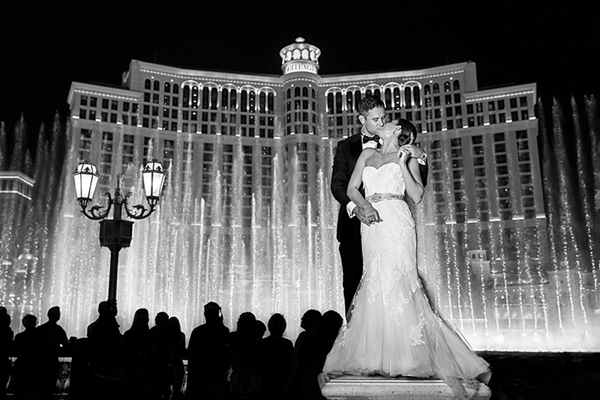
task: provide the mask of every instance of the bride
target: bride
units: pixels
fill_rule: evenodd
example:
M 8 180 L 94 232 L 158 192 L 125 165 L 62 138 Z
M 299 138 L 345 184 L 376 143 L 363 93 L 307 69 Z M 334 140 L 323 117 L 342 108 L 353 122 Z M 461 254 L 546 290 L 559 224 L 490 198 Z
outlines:
M 384 143 L 380 149 L 365 149 L 360 155 L 350 180 L 347 193 L 351 200 L 366 211 L 368 223 L 361 225 L 362 245 L 364 257 L 364 270 L 361 282 L 347 316 L 348 323 L 342 327 L 324 366 L 324 373 L 330 375 L 382 375 L 388 377 L 439 377 L 447 383 L 458 398 L 469 398 L 461 381 L 477 379 L 487 384 L 491 375 L 488 363 L 474 353 L 463 339 L 431 306 L 418 275 L 416 256 L 416 239 L 415 224 L 404 196 L 410 197 L 417 204 L 421 202 L 424 190 L 417 160 L 411 157 L 405 145 L 414 144 L 417 130 L 408 120 L 399 120 L 387 124 L 379 131 Z M 364 183 L 365 197 L 358 190 Z

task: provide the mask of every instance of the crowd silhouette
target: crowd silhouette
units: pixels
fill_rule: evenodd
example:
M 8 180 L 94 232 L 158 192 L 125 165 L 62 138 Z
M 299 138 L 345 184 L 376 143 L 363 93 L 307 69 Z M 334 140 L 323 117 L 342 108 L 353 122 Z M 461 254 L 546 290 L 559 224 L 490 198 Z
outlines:
M 98 318 L 87 327 L 87 337 L 68 339 L 66 332 L 59 324 L 61 308 L 54 306 L 47 311 L 48 320 L 37 327 L 37 316 L 26 314 L 22 320 L 23 330 L 15 336 L 10 326 L 11 320 L 6 308 L 0 306 L 0 376 L 2 388 L 0 399 L 11 393 L 13 399 L 49 399 L 54 397 L 60 373 L 59 357 L 71 357 L 71 368 L 68 389 L 69 399 L 105 399 L 194 400 L 198 399 L 235 400 L 275 399 L 302 400 L 322 399 L 318 377 L 343 321 L 341 316 L 333 310 L 322 313 L 316 310 L 306 310 L 301 320 L 302 331 L 294 342 L 284 336 L 287 326 L 284 315 L 277 313 L 272 315 L 266 324 L 249 311 L 240 314 L 233 332 L 224 324 L 221 307 L 215 301 L 204 305 L 204 323 L 193 329 L 186 348 L 186 336 L 177 317 L 161 311 L 154 316 L 154 325 L 150 327 L 150 313 L 143 307 L 135 312 L 130 328 L 123 333 L 117 321 L 117 308 L 112 302 L 104 301 L 98 305 Z M 187 359 L 187 376 L 184 370 Z

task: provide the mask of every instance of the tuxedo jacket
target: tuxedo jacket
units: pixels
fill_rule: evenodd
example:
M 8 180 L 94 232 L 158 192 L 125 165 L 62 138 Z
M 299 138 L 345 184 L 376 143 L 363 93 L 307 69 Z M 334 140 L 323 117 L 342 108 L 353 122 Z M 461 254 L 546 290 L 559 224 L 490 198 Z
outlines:
M 338 214 L 337 235 L 337 241 L 342 242 L 360 237 L 360 221 L 356 218 L 349 218 L 346 207 L 351 200 L 346 194 L 350 178 L 360 154 L 362 151 L 361 132 L 339 142 L 336 153 L 334 158 L 331 182 L 331 190 L 334 197 L 340 204 L 340 209 Z M 428 171 L 428 166 L 419 164 L 423 184 L 425 187 Z M 364 195 L 362 185 L 359 191 Z

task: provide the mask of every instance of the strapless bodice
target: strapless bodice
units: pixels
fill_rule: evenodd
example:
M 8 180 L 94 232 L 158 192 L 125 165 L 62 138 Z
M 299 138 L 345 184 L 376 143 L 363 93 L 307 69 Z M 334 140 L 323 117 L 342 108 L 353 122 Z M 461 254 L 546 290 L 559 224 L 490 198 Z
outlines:
M 365 196 L 367 197 L 376 193 L 389 193 L 401 195 L 404 195 L 405 190 L 405 186 L 401 169 L 398 164 L 390 162 L 382 165 L 378 168 L 371 166 L 367 166 L 363 169 L 363 173 L 362 177 L 365 190 Z

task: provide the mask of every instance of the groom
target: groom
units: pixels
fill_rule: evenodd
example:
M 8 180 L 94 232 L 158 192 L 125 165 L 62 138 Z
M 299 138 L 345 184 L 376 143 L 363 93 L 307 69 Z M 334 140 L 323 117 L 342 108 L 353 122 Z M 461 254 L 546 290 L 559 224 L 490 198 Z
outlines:
M 371 220 L 373 216 L 366 215 L 364 210 L 353 203 L 346 194 L 348 184 L 358 158 L 363 149 L 369 147 L 377 147 L 379 142 L 378 130 L 382 128 L 386 121 L 385 105 L 379 97 L 367 96 L 358 101 L 357 108 L 359 121 L 362 125 L 361 132 L 339 142 L 334 160 L 331 184 L 331 190 L 334 197 L 341 205 L 338 217 L 337 236 L 343 271 L 343 282 L 345 306 L 347 316 L 355 293 L 359 285 L 363 271 L 363 260 L 361 243 L 360 222 L 367 223 Z M 412 145 L 408 147 L 411 152 L 411 156 L 419 161 L 423 183 L 425 184 L 428 170 L 425 151 L 416 146 Z M 415 125 L 410 124 L 413 130 Z

